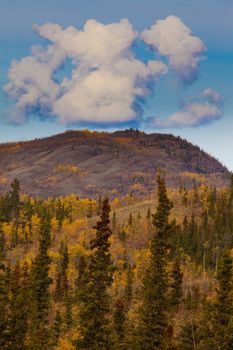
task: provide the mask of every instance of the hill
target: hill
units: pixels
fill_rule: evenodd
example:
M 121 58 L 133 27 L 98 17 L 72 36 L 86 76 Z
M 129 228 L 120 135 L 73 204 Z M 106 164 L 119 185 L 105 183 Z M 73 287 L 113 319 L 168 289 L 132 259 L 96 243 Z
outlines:
M 72 130 L 51 137 L 29 141 L 3 144 L 0 145 L 0 159 L 1 163 L 0 182 L 0 191 L 4 191 L 9 188 L 10 182 L 15 178 L 19 178 L 24 192 L 33 196 L 38 195 L 43 197 L 76 193 L 80 196 L 96 197 L 100 192 L 120 196 L 134 191 L 139 196 L 143 196 L 154 190 L 154 181 L 156 170 L 163 169 L 166 173 L 166 179 L 169 186 L 176 187 L 182 185 L 190 186 L 195 181 L 213 182 L 219 185 L 223 185 L 228 177 L 228 170 L 214 158 L 187 141 L 169 134 L 161 134 L 157 133 L 149 134 L 132 129 L 110 133 L 105 132 L 77 131 Z

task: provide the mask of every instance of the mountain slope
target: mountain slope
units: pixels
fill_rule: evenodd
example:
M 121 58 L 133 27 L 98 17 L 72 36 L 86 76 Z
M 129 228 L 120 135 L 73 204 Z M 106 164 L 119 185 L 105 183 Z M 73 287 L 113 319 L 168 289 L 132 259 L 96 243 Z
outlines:
M 155 173 L 159 169 L 165 169 L 167 181 L 170 186 L 178 186 L 185 180 L 187 185 L 193 182 L 193 178 L 200 179 L 213 179 L 219 184 L 225 181 L 229 171 L 215 159 L 190 143 L 172 135 L 164 134 L 146 134 L 142 132 L 131 130 L 119 131 L 112 133 L 86 131 L 70 131 L 47 138 L 24 142 L 0 144 L 0 163 L 1 167 L 0 180 L 0 190 L 4 191 L 15 176 L 20 180 L 24 191 L 31 195 L 49 196 L 54 195 L 65 195 L 71 193 L 76 193 L 81 196 L 95 196 L 101 193 L 111 193 L 115 195 L 123 195 L 131 191 L 142 194 L 153 190 Z

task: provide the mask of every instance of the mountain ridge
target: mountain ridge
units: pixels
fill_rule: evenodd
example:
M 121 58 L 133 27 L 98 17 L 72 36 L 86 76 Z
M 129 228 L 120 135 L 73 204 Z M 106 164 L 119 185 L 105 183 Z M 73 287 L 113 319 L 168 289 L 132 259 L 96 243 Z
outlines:
M 170 186 L 179 186 L 183 181 L 188 186 L 192 184 L 196 175 L 197 181 L 202 177 L 211 179 L 219 185 L 225 183 L 229 173 L 227 168 L 216 159 L 188 141 L 174 135 L 156 133 L 148 134 L 139 130 L 127 129 L 113 132 L 101 132 L 85 130 L 71 130 L 44 138 L 25 141 L 4 143 L 0 144 L 0 161 L 1 165 L 0 180 L 0 190 L 4 191 L 9 187 L 9 183 L 16 177 L 20 180 L 23 190 L 30 195 L 43 196 L 66 195 L 72 193 L 76 193 L 81 196 L 95 197 L 104 193 L 111 195 L 121 196 L 134 191 L 138 195 L 145 195 L 154 189 L 155 172 L 162 168 L 166 173 L 167 181 Z

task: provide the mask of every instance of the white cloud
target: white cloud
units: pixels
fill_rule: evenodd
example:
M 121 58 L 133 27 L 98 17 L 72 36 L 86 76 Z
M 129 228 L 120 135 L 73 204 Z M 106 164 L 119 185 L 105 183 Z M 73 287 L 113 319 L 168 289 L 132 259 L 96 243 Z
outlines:
M 137 34 L 127 19 L 124 19 L 119 22 L 106 25 L 100 23 L 95 20 L 88 20 L 85 24 L 83 30 L 79 31 L 74 27 L 69 27 L 65 29 L 56 24 L 48 23 L 42 26 L 38 26 L 34 25 L 33 27 L 36 32 L 43 37 L 49 40 L 59 48 L 65 51 L 67 55 L 90 67 L 97 67 L 108 64 L 122 55 L 130 54 L 128 51 L 133 41 L 137 36 Z
M 157 128 L 176 128 L 193 127 L 197 127 L 206 124 L 211 123 L 222 118 L 223 114 L 222 105 L 222 96 L 212 89 L 206 89 L 192 98 L 187 100 L 183 107 L 179 111 L 172 115 L 168 119 L 164 120 L 157 118 L 151 118 L 150 122 L 152 127 Z
M 191 30 L 177 17 L 170 16 L 163 20 L 159 21 L 148 30 L 144 31 L 140 37 L 126 18 L 119 22 L 106 25 L 100 23 L 95 20 L 88 20 L 81 31 L 73 27 L 64 28 L 57 24 L 50 23 L 40 26 L 34 25 L 33 27 L 37 34 L 49 41 L 49 46 L 45 49 L 40 46 L 32 46 L 30 55 L 18 61 L 13 61 L 8 74 L 9 82 L 5 87 L 5 92 L 16 101 L 16 105 L 11 110 L 9 119 L 15 123 L 24 123 L 32 112 L 37 112 L 46 117 L 56 117 L 62 124 L 85 123 L 102 123 L 106 124 L 128 122 L 134 120 L 140 120 L 142 111 L 141 104 L 152 92 L 160 76 L 168 72 L 168 66 L 162 61 L 155 59 L 151 60 L 146 63 L 135 57 L 132 46 L 135 39 L 139 40 L 143 39 L 147 44 L 151 45 L 162 55 L 168 57 L 169 63 L 177 72 L 182 79 L 190 82 L 197 73 L 201 54 L 204 50 L 204 46 L 200 39 L 192 35 Z M 167 120 L 153 119 L 154 126 L 162 127 L 196 126 L 204 122 L 208 122 L 218 119 L 221 113 L 222 97 L 212 89 L 206 89 L 198 97 L 201 101 L 186 101 L 182 109 Z M 58 81 L 55 75 L 67 58 L 72 60 L 73 68 L 70 78 L 64 77 Z
M 64 55 L 61 51 L 57 50 L 52 46 L 49 46 L 47 51 L 40 47 L 32 47 L 32 55 L 25 57 L 19 61 L 14 60 L 11 65 L 8 74 L 9 83 L 4 88 L 5 92 L 12 98 L 17 100 L 17 104 L 16 106 L 22 114 L 22 110 L 30 112 L 36 108 L 42 111 L 49 111 L 53 102 L 54 102 L 59 95 L 60 87 L 53 79 L 53 74 L 63 61 L 64 59 Z M 15 119 L 17 114 L 15 111 Z
M 79 67 L 74 72 L 73 80 L 68 84 L 67 92 L 59 99 L 55 102 L 53 111 L 59 118 L 62 123 L 73 123 L 77 121 L 85 122 L 108 123 L 124 122 L 132 120 L 137 117 L 137 111 L 134 107 L 135 96 L 145 96 L 149 93 L 143 83 L 149 78 L 166 72 L 166 67 L 162 62 L 150 63 L 146 65 L 141 62 L 134 59 L 119 59 L 110 66 L 106 66 L 97 70 L 90 72 L 81 79 L 78 78 L 81 74 Z
M 108 123 L 125 122 L 137 118 L 139 112 L 135 106 L 135 102 L 138 96 L 143 97 L 150 93 L 147 87 L 147 81 L 167 72 L 167 66 L 162 61 L 150 61 L 146 64 L 135 58 L 131 49 L 132 44 L 137 35 L 130 23 L 126 19 L 114 24 L 104 25 L 94 20 L 87 21 L 82 31 L 73 27 L 63 28 L 56 24 L 48 23 L 42 26 L 34 26 L 34 30 L 41 36 L 51 42 L 47 51 L 37 47 L 32 48 L 32 55 L 24 58 L 18 62 L 14 61 L 9 71 L 9 83 L 4 90 L 13 98 L 17 99 L 17 106 L 20 110 L 31 111 L 38 108 L 41 113 L 49 113 L 58 117 L 59 121 L 66 124 L 83 122 Z M 54 74 L 65 58 L 71 58 L 74 66 L 71 79 L 64 78 L 59 84 L 54 78 Z
M 150 45 L 163 56 L 167 56 L 170 64 L 175 70 L 182 81 L 189 83 L 193 81 L 197 76 L 199 63 L 202 58 L 201 54 L 205 51 L 205 47 L 202 41 L 197 37 L 192 35 L 191 29 L 186 26 L 181 20 L 180 18 L 173 16 L 169 16 L 163 20 L 159 20 L 150 28 L 146 30 L 140 35 L 144 42 Z
M 133 119 L 135 116 L 135 112 L 132 107 L 135 90 L 133 83 L 127 76 L 114 74 L 111 70 L 107 70 L 101 69 L 88 74 L 86 78 L 76 84 L 62 97 L 55 102 L 54 107 L 54 112 L 62 122 L 69 123 L 77 121 L 77 119 L 82 122 L 104 122 L 102 123 L 127 121 Z

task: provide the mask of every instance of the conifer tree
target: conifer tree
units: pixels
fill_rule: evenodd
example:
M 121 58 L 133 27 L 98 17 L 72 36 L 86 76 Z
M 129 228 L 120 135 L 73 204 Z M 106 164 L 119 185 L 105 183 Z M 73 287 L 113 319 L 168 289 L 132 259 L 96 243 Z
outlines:
M 149 206 L 147 212 L 146 216 L 147 220 L 150 220 L 151 216 L 151 210 Z
M 98 197 L 96 211 L 96 215 L 100 215 L 101 214 L 102 204 L 102 197 L 100 194 Z
M 116 228 L 117 219 L 116 218 L 116 213 L 114 210 L 112 217 L 112 230 L 114 231 Z
M 80 312 L 79 316 L 81 339 L 78 340 L 78 349 L 82 349 L 95 350 L 99 349 L 106 350 L 111 349 L 110 336 L 109 334 L 110 330 L 108 314 L 109 314 L 109 303 L 108 288 L 112 282 L 114 267 L 111 260 L 111 256 L 109 250 L 110 245 L 109 240 L 111 235 L 111 231 L 109 226 L 110 222 L 109 218 L 110 208 L 108 200 L 107 198 L 103 202 L 100 220 L 95 227 L 96 231 L 96 236 L 90 243 L 90 247 L 93 252 L 87 269 L 84 273 L 82 290 L 78 293 L 80 305 Z
M 39 250 L 37 255 L 34 261 L 32 266 L 30 280 L 31 278 L 31 304 L 32 310 L 31 329 L 30 346 L 32 350 L 36 350 L 49 349 L 49 329 L 47 321 L 49 311 L 50 303 L 50 295 L 49 288 L 52 281 L 49 275 L 49 270 L 51 262 L 50 258 L 48 254 L 48 250 L 51 242 L 50 231 L 50 220 L 48 215 L 44 215 L 41 222 L 40 233 Z
M 59 254 L 60 252 L 60 258 L 58 266 L 57 276 L 56 285 L 56 292 L 55 292 L 57 301 L 58 300 L 64 300 L 67 298 L 68 294 L 68 288 L 69 290 L 67 271 L 69 263 L 69 257 L 67 243 L 65 245 L 62 240 L 60 247 Z
M 126 350 L 127 348 L 125 336 L 125 331 L 126 327 L 125 323 L 126 319 L 126 312 L 124 303 L 122 299 L 117 299 L 117 300 L 114 306 L 113 319 L 114 340 L 114 350 Z
M 84 287 L 86 281 L 86 277 L 87 273 L 86 272 L 87 268 L 87 264 L 86 259 L 83 255 L 81 255 L 78 260 L 78 265 L 77 267 L 78 275 L 75 281 L 75 290 L 77 298 L 79 298 L 79 293 L 82 293 L 82 291 Z
M 20 207 L 21 209 L 20 194 L 20 184 L 18 179 L 16 179 L 12 182 L 11 186 L 11 190 L 9 194 L 9 199 L 11 215 L 11 218 L 16 220 L 17 222 L 19 218 Z
M 3 350 L 7 349 L 8 345 L 8 336 L 7 332 L 8 322 L 8 315 L 7 311 L 8 301 L 8 282 L 6 265 L 5 260 L 4 247 L 4 243 L 3 234 L 0 226 L 0 349 L 4 349 Z
M 22 269 L 17 263 L 11 275 L 10 291 L 9 312 L 8 330 L 9 342 L 9 348 L 12 350 L 26 350 L 27 347 L 26 343 L 26 339 L 28 328 L 28 320 L 29 310 L 28 299 L 29 295 L 28 282 L 28 268 L 25 264 Z
M 197 340 L 196 336 L 198 327 L 197 326 L 192 320 L 189 320 L 185 322 L 181 329 L 178 340 L 178 349 L 181 350 L 196 350 L 197 348 Z M 208 350 L 211 348 L 206 348 L 206 350 Z
M 173 267 L 171 277 L 172 281 L 171 286 L 170 301 L 172 309 L 175 313 L 178 309 L 179 305 L 182 295 L 182 290 L 183 274 L 181 270 L 179 258 L 176 258 L 173 264 Z
M 133 222 L 133 216 L 131 212 L 130 212 L 128 220 L 128 225 L 131 226 L 132 226 Z
M 228 251 L 225 251 L 223 255 L 222 259 L 217 276 L 217 279 L 219 283 L 219 287 L 217 290 L 217 296 L 216 301 L 214 305 L 213 316 L 213 336 L 215 340 L 216 345 L 218 350 L 231 350 L 233 342 L 233 298 L 232 294 L 233 288 L 233 277 L 232 273 L 233 265 L 233 260 Z
M 60 313 L 59 310 L 57 310 L 56 315 L 54 321 L 52 332 L 52 337 L 53 337 L 52 341 L 52 345 L 57 345 L 59 338 L 61 334 L 62 326 L 62 318 Z
M 87 213 L 87 218 L 91 218 L 93 215 L 93 204 L 91 199 L 89 199 Z
M 153 218 L 153 222 L 155 229 L 155 236 L 152 240 L 150 246 L 150 252 L 151 254 L 148 268 L 147 268 L 143 282 L 142 295 L 142 305 L 139 314 L 139 330 L 138 349 L 143 350 L 150 350 L 165 349 L 168 329 L 168 314 L 170 307 L 168 296 L 168 275 L 167 271 L 168 257 L 168 246 L 167 242 L 168 238 L 171 233 L 171 226 L 169 222 L 169 217 L 172 204 L 167 195 L 164 179 L 159 174 L 157 179 L 158 187 L 158 203 L 157 210 Z
M 125 307 L 128 311 L 130 307 L 130 306 L 133 296 L 133 273 L 132 269 L 130 265 L 128 265 L 127 270 L 126 281 L 126 285 L 124 293 Z

